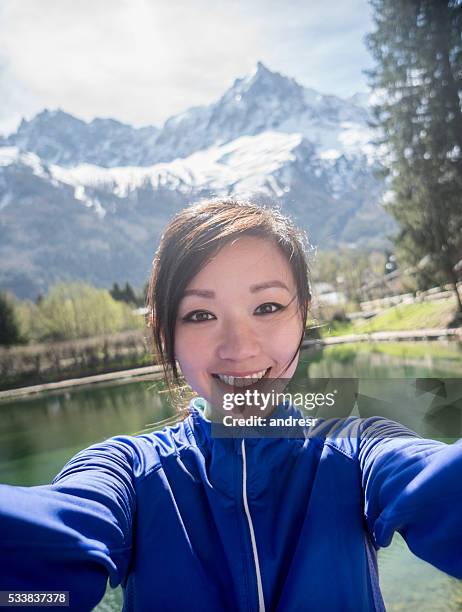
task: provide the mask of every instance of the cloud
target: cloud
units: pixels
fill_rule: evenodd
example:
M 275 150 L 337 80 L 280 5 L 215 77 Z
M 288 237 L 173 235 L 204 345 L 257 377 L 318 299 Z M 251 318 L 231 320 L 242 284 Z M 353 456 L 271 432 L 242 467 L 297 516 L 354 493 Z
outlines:
M 318 0 L 310 1 L 288 0 L 284 3 L 268 0 L 251 0 L 247 2 L 200 0 L 81 0 L 77 3 L 73 0 L 3 0 L 0 24 L 0 61 L 4 67 L 0 88 L 13 91 L 11 107 L 27 115 L 44 107 L 59 107 L 85 119 L 101 116 L 112 116 L 136 125 L 161 124 L 166 118 L 191 106 L 212 102 L 238 77 L 250 73 L 258 60 L 303 82 L 328 92 L 351 93 L 365 84 L 360 71 L 361 57 L 368 58 L 360 40 L 368 21 L 366 0 L 350 0 L 321 8 Z M 0 120 L 4 125 L 12 116 L 7 107 Z

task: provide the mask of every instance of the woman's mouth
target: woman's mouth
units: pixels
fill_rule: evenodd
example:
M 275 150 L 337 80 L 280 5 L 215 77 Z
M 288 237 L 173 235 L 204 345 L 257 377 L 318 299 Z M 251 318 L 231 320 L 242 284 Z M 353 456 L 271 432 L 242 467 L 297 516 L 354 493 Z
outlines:
M 248 375 L 242 376 L 219 374 L 212 374 L 213 377 L 216 378 L 227 385 L 235 387 L 245 387 L 254 384 L 263 378 L 269 372 L 271 368 L 269 366 L 268 368 L 252 373 Z

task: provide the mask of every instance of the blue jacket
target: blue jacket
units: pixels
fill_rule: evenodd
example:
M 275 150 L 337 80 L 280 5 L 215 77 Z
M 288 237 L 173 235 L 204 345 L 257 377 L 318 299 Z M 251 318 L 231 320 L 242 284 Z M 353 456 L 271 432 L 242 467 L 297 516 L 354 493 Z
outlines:
M 188 418 L 159 432 L 138 436 L 118 436 L 80 452 L 62 469 L 51 485 L 32 487 L 0 486 L 0 590 L 69 590 L 72 611 L 91 610 L 104 595 L 108 575 L 112 586 L 123 584 L 126 611 L 198 612 L 247 611 L 367 611 L 384 609 L 378 584 L 376 548 L 389 545 L 395 530 L 400 532 L 413 552 L 451 575 L 462 579 L 462 440 L 453 445 L 423 439 L 395 423 L 382 418 L 337 420 L 321 423 L 315 436 L 304 438 L 218 438 L 211 436 L 211 423 L 203 415 L 203 400 L 192 401 Z M 279 406 L 276 415 L 299 414 L 296 409 Z

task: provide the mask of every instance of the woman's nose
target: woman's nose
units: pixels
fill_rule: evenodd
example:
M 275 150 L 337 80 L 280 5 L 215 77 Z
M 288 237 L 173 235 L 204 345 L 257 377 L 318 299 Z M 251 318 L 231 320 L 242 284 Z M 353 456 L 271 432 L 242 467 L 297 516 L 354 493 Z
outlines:
M 260 344 L 257 336 L 250 326 L 241 321 L 235 321 L 225 326 L 222 330 L 218 344 L 217 353 L 219 358 L 225 360 L 229 360 L 242 363 L 258 355 L 260 350 Z

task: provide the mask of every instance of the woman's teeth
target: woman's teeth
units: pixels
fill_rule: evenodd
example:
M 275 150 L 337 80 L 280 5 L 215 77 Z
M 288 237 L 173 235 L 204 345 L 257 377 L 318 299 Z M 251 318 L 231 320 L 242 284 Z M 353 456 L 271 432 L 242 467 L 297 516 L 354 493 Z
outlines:
M 217 374 L 216 376 L 223 382 L 230 386 L 241 387 L 249 386 L 264 377 L 267 372 L 269 368 L 263 370 L 247 376 L 243 377 L 237 377 Z

